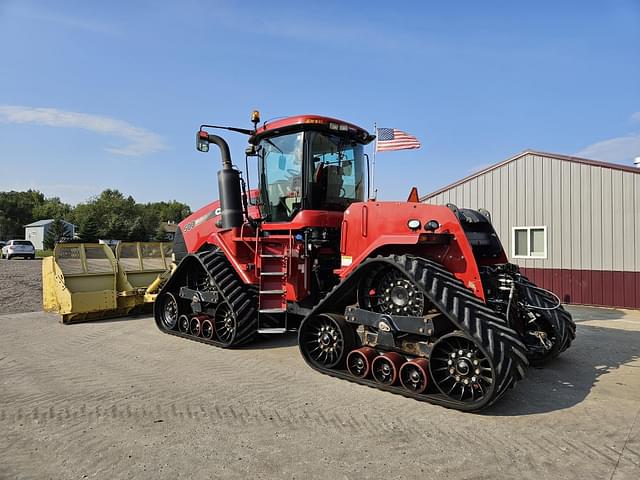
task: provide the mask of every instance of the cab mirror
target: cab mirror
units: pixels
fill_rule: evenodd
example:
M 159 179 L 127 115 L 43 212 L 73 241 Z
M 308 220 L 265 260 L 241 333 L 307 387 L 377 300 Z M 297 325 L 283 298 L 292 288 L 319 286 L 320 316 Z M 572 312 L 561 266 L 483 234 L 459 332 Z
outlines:
M 285 170 L 286 168 L 286 162 L 287 164 L 286 158 L 285 156 L 281 154 L 279 157 L 278 162 L 278 168 L 281 170 Z
M 198 151 L 203 152 L 208 152 L 209 150 L 209 136 L 207 132 L 205 131 L 199 131 L 196 135 L 196 147 Z

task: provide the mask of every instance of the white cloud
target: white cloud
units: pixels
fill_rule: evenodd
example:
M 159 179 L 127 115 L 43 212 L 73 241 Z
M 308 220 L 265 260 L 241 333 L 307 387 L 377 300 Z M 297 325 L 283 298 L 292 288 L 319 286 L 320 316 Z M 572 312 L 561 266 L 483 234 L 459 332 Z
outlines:
M 35 7 L 28 5 L 20 5 L 14 4 L 7 11 L 17 17 L 22 18 L 30 22 L 41 22 L 54 24 L 65 28 L 69 28 L 79 30 L 84 30 L 93 33 L 110 35 L 111 36 L 121 36 L 122 32 L 113 25 L 105 22 L 99 19 L 93 19 L 61 14 L 52 10 L 48 10 L 41 5 Z
M 53 108 L 43 108 L 23 106 L 0 105 L 0 122 L 19 124 L 33 124 L 64 128 L 79 128 L 97 133 L 121 138 L 126 141 L 126 145 L 115 147 L 105 147 L 107 151 L 114 154 L 130 156 L 140 156 L 164 150 L 167 148 L 162 137 L 141 127 L 137 127 L 125 121 L 103 116 L 74 112 L 65 111 Z
M 626 135 L 603 140 L 599 141 L 588 146 L 576 153 L 576 156 L 621 163 L 628 163 L 633 159 L 640 156 L 640 132 L 634 132 Z M 640 112 L 634 112 L 630 118 L 634 121 L 640 121 Z
M 269 9 L 265 11 L 251 14 L 251 18 L 247 22 L 247 12 L 226 7 L 222 4 L 217 6 L 216 11 L 211 14 L 215 16 L 216 23 L 234 31 L 241 29 L 253 35 L 258 34 L 310 44 L 317 44 L 327 47 L 364 51 L 375 44 L 376 51 L 393 51 L 407 44 L 416 44 L 417 41 L 408 30 L 389 33 L 381 25 L 362 20 L 357 26 L 334 18 L 326 18 L 317 14 L 306 20 L 301 20 L 296 9 L 291 10 L 285 9 Z M 431 46 L 425 45 L 420 45 L 423 52 Z
M 613 162 L 620 162 L 627 163 L 632 159 L 640 155 L 640 133 L 628 134 L 630 135 L 600 141 L 588 146 L 576 154 L 576 156 L 608 161 Z

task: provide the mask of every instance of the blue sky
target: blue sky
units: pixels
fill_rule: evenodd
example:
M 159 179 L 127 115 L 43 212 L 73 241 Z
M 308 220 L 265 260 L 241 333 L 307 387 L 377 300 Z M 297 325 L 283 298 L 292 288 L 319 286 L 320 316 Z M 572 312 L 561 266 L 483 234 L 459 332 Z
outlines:
M 263 119 L 302 113 L 318 113 L 345 119 L 371 130 L 374 125 L 399 128 L 415 135 L 424 143 L 421 150 L 382 153 L 378 156 L 377 185 L 381 199 L 404 199 L 414 184 L 423 194 L 528 148 L 629 164 L 640 152 L 640 0 L 501 2 L 484 1 L 428 2 L 325 1 L 321 2 L 129 1 L 0 1 L 0 190 L 35 188 L 74 204 L 107 188 L 117 188 L 141 201 L 177 199 L 197 208 L 217 196 L 215 176 L 219 163 L 218 155 L 195 152 L 193 135 L 202 122 L 248 127 L 251 109 L 260 109 Z M 228 133 L 235 163 L 244 165 L 244 137 Z

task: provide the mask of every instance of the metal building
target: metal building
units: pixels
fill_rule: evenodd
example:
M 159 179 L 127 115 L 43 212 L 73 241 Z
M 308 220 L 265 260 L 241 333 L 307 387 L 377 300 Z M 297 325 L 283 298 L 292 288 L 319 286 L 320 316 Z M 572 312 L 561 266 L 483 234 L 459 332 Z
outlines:
M 54 219 L 45 219 L 25 225 L 25 239 L 30 241 L 34 244 L 35 248 L 40 250 L 44 249 L 44 240 L 50 228 L 54 221 Z M 65 232 L 68 238 L 74 238 L 75 234 L 75 225 L 62 220 L 65 228 Z
M 534 151 L 526 151 L 421 198 L 427 203 L 442 204 L 450 203 L 467 208 L 484 208 L 490 212 L 494 226 L 511 261 L 520 265 L 524 274 L 541 286 L 556 292 L 564 302 L 626 308 L 640 308 L 640 168 Z

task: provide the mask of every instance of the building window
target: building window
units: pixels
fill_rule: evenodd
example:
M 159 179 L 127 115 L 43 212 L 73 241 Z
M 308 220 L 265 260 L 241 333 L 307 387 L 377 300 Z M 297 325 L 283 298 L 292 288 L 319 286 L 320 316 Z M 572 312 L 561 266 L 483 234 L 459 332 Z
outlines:
M 547 258 L 547 233 L 546 226 L 539 226 L 535 227 L 513 227 L 513 258 Z

